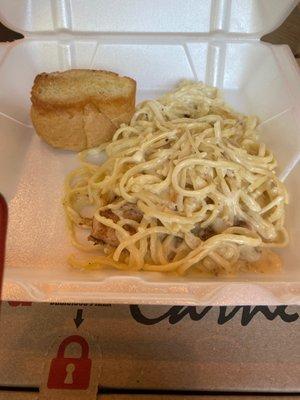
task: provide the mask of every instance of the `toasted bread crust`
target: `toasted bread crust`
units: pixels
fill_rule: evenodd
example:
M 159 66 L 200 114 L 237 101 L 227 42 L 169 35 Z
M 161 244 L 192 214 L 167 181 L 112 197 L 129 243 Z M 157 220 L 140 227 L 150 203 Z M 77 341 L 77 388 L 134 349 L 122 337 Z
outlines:
M 104 105 L 109 103 L 113 100 L 116 106 L 122 106 L 122 103 L 128 102 L 128 97 L 129 99 L 134 95 L 135 97 L 136 83 L 132 78 L 126 77 L 122 77 L 113 72 L 101 70 L 72 69 L 63 72 L 41 73 L 35 77 L 31 93 L 31 101 L 33 105 L 47 109 L 66 107 L 66 108 L 73 107 L 81 107 L 87 103 L 100 104 Z M 75 78 L 80 79 L 80 75 L 84 75 L 91 74 L 106 76 L 112 78 L 116 81 L 126 81 L 131 87 L 130 95 L 122 96 L 111 94 L 107 95 L 103 94 L 91 96 L 88 95 L 79 91 L 76 96 L 68 99 L 62 99 L 58 96 L 54 99 L 44 101 L 41 95 L 41 89 L 46 86 L 59 86 L 63 84 L 69 84 Z
M 38 75 L 35 79 L 31 94 L 32 107 L 31 112 L 32 121 L 38 135 L 55 147 L 79 151 L 87 148 L 94 147 L 111 139 L 113 134 L 120 124 L 129 122 L 135 110 L 135 103 L 136 83 L 132 78 L 122 77 L 115 73 L 107 71 L 85 70 L 70 70 L 61 73 L 57 72 L 48 74 L 44 73 Z M 98 83 L 90 91 L 90 85 L 86 91 L 84 84 L 86 79 L 93 78 L 93 74 L 97 74 L 97 79 L 104 79 L 104 91 Z M 110 80 L 111 90 L 109 85 L 105 87 L 107 76 Z M 74 90 L 69 90 L 70 86 L 74 84 Z

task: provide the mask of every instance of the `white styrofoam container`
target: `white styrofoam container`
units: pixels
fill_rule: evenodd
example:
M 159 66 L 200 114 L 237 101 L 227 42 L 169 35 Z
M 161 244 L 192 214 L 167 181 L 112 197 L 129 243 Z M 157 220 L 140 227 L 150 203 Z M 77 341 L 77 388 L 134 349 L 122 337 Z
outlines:
M 11 28 L 24 34 L 25 38 L 10 44 L 0 44 L 0 188 L 9 203 L 9 226 L 3 299 L 27 300 L 167 304 L 267 304 L 300 304 L 300 209 L 297 204 L 300 200 L 300 81 L 299 70 L 288 47 L 267 45 L 258 41 L 262 35 L 276 28 L 286 17 L 298 1 L 291 0 L 38 0 L 0 0 L 0 20 Z M 182 78 L 203 80 L 222 89 L 226 100 L 239 111 L 258 115 L 261 119 L 262 138 L 274 151 L 279 163 L 279 174 L 285 180 L 291 199 L 287 212 L 287 225 L 291 239 L 291 245 L 280 252 L 284 261 L 284 272 L 276 275 L 239 275 L 234 278 L 203 279 L 144 272 L 128 273 L 111 270 L 87 272 L 73 271 L 66 263 L 67 256 L 73 251 L 68 238 L 61 202 L 63 178 L 77 164 L 74 153 L 52 149 L 34 134 L 29 117 L 30 91 L 35 75 L 43 71 L 63 70 L 69 68 L 98 68 L 111 70 L 135 78 L 138 84 L 138 100 L 156 96 L 168 90 Z

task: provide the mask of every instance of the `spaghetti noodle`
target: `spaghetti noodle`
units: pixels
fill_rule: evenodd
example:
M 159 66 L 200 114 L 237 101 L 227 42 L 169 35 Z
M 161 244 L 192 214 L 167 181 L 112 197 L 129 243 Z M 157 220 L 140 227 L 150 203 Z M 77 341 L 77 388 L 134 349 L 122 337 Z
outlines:
M 236 113 L 224 103 L 217 89 L 198 82 L 184 81 L 171 92 L 157 100 L 145 101 L 139 105 L 129 125 L 123 124 L 116 132 L 111 142 L 94 149 L 80 153 L 81 166 L 66 178 L 64 206 L 74 245 L 82 250 L 96 254 L 81 262 L 72 256 L 69 262 L 74 266 L 84 268 L 98 268 L 109 266 L 121 269 L 185 273 L 192 270 L 216 274 L 228 274 L 251 268 L 261 270 L 261 264 L 280 263 L 279 258 L 268 248 L 285 246 L 289 240 L 284 225 L 284 207 L 288 200 L 287 191 L 275 174 L 276 161 L 271 151 L 262 143 L 258 143 L 257 118 Z M 85 243 L 78 238 L 78 231 L 88 230 L 90 241 Z M 104 153 L 107 158 L 100 164 L 98 158 Z

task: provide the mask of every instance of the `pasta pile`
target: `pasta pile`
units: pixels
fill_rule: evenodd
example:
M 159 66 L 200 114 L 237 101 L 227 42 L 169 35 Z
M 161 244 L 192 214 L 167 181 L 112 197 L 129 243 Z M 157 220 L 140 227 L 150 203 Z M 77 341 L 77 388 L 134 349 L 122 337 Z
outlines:
M 84 268 L 114 267 L 123 270 L 140 270 L 184 273 L 197 270 L 209 274 L 230 274 L 249 269 L 263 270 L 263 265 L 272 264 L 280 265 L 279 257 L 268 248 L 285 246 L 289 241 L 284 225 L 284 208 L 288 200 L 287 190 L 275 174 L 276 161 L 271 151 L 262 143 L 258 142 L 257 118 L 236 113 L 224 103 L 217 89 L 198 82 L 184 81 L 171 92 L 158 99 L 142 102 L 138 107 L 129 125 L 123 124 L 116 132 L 111 142 L 94 149 L 80 153 L 81 166 L 66 178 L 64 206 L 74 245 L 87 252 L 94 252 L 94 256 L 81 261 L 72 256 L 69 262 L 74 266 Z M 88 231 L 90 241 L 85 243 L 78 236 L 78 231 Z M 100 164 L 98 158 L 104 153 L 107 159 Z

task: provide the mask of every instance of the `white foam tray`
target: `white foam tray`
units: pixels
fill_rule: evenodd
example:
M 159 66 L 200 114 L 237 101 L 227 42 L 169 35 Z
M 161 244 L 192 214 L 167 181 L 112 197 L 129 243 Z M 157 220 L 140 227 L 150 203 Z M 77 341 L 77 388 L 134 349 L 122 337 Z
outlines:
M 265 304 L 300 304 L 300 210 L 299 206 L 300 196 L 300 78 L 298 68 L 288 47 L 267 45 L 258 41 L 262 35 L 276 28 L 286 17 L 297 2 L 293 0 L 208 0 L 92 0 L 38 1 L 0 0 L 0 20 L 10 27 L 24 34 L 25 39 L 9 44 L 0 44 L 0 189 L 9 202 L 9 224 L 4 292 L 4 300 L 66 301 L 126 303 L 218 305 Z M 257 114 L 261 119 L 262 138 L 274 151 L 279 162 L 279 172 L 289 190 L 291 201 L 287 211 L 287 225 L 291 238 L 291 245 L 280 252 L 284 261 L 284 272 L 278 275 L 240 275 L 234 278 L 207 279 L 178 277 L 156 273 L 122 273 L 111 270 L 88 272 L 80 272 L 70 269 L 66 262 L 67 255 L 73 251 L 67 234 L 61 202 L 63 178 L 76 165 L 75 154 L 53 149 L 44 143 L 34 134 L 29 117 L 30 91 L 35 75 L 43 71 L 63 70 L 68 68 L 98 68 L 111 70 L 136 78 L 138 85 L 138 100 L 156 96 L 168 90 L 182 78 L 202 80 L 223 90 L 226 100 L 241 112 Z

